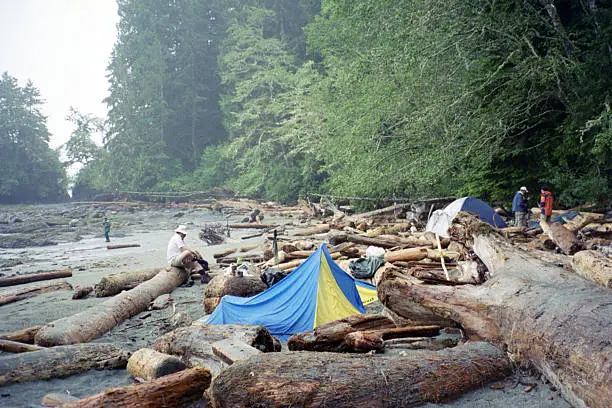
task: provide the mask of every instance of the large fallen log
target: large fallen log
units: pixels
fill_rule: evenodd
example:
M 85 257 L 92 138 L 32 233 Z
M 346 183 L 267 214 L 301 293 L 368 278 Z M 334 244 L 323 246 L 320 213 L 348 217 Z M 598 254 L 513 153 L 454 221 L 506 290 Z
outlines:
M 50 323 L 41 328 L 36 335 L 35 340 L 36 344 L 44 346 L 52 346 L 87 342 L 100 336 L 120 323 L 145 310 L 152 301 L 159 296 L 171 292 L 188 278 L 186 270 L 173 267 L 168 270 L 161 271 L 156 276 L 132 289 L 121 293 L 103 302 L 75 315 L 60 319 Z
M 133 244 L 110 244 L 106 246 L 108 250 L 117 249 L 127 248 L 134 247 L 139 247 L 142 245 L 135 243 Z
M 20 353 L 40 350 L 44 348 L 31 344 L 18 342 L 10 340 L 0 339 L 0 351 L 11 353 Z
M 332 235 L 329 239 L 330 245 L 337 245 L 344 242 L 352 242 L 358 244 L 371 246 L 375 246 L 385 248 L 392 248 L 398 246 L 398 243 L 394 241 L 389 241 L 375 238 L 371 238 L 360 235 L 354 234 L 349 234 L 340 233 Z
M 600 252 L 592 250 L 578 252 L 573 256 L 571 265 L 574 271 L 580 275 L 595 282 L 595 283 L 609 289 L 612 289 L 612 261 L 607 257 L 603 256 Z
M 77 401 L 79 399 L 67 393 L 50 393 L 45 395 L 41 401 L 41 406 L 46 407 L 53 407 L 51 408 L 60 407 L 60 408 L 65 404 L 71 402 Z
M 501 235 L 495 233 L 490 226 L 462 213 L 453 222 L 451 233 L 455 238 L 468 243 L 489 269 L 491 278 L 481 286 L 457 286 L 425 285 L 396 269 L 388 269 L 377 284 L 378 296 L 383 304 L 401 316 L 415 305 L 426 308 L 440 316 L 454 320 L 460 324 L 469 338 L 490 340 L 503 345 L 521 362 L 535 366 L 556 386 L 574 407 L 606 408 L 612 400 L 612 344 L 612 305 L 609 292 L 574 274 L 530 256 L 509 244 Z
M 136 407 L 143 408 L 179 408 L 191 406 L 195 402 L 204 398 L 203 393 L 210 386 L 211 376 L 209 370 L 202 368 L 193 368 L 187 370 L 168 375 L 154 380 L 119 388 L 109 389 L 101 393 L 62 405 L 62 408 Z
M 218 275 L 211 280 L 207 285 L 204 291 L 204 296 L 203 303 L 205 312 L 208 314 L 212 313 L 220 302 L 222 297 L 226 295 L 230 295 L 242 297 L 250 297 L 262 292 L 268 288 L 258 276 L 244 276 Z
M 133 353 L 130 357 L 127 364 L 127 370 L 132 376 L 142 378 L 146 380 L 150 380 L 184 370 L 186 366 L 181 360 L 174 356 L 172 356 L 147 348 L 142 348 Z
M 384 342 L 388 340 L 399 339 L 403 339 L 413 337 L 428 337 L 437 336 L 440 332 L 440 326 L 416 326 L 414 327 L 405 327 L 376 330 L 359 331 L 347 334 L 344 339 L 344 342 L 347 346 L 349 350 L 357 352 L 367 352 L 373 350 L 382 350 L 384 347 Z
M 113 296 L 127 289 L 133 289 L 135 283 L 138 283 L 146 281 L 154 277 L 163 269 L 157 268 L 147 269 L 122 272 L 105 276 L 94 287 L 94 293 L 96 297 L 104 297 Z
M 60 290 L 73 290 L 72 286 L 66 281 L 57 282 L 42 284 L 6 291 L 0 292 L 0 306 L 33 297 L 38 295 Z
M 0 287 L 9 286 L 32 282 L 39 281 L 49 280 L 61 278 L 72 277 L 72 270 L 63 270 L 61 271 L 44 273 L 27 275 L 17 276 L 6 278 L 0 279 Z
M 190 367 L 208 367 L 215 376 L 227 365 L 215 355 L 212 348 L 213 344 L 222 340 L 229 339 L 239 342 L 243 342 L 263 352 L 271 352 L 275 350 L 274 339 L 263 326 L 241 325 L 193 325 L 175 330 L 162 336 L 155 341 L 152 348 L 162 353 L 178 356 Z
M 291 234 L 294 236 L 310 236 L 318 234 L 326 233 L 330 231 L 330 227 L 329 224 L 319 224 L 310 228 L 296 231 Z
M 34 326 L 28 328 L 22 329 L 12 332 L 0 333 L 0 339 L 4 339 L 24 343 L 33 344 L 36 333 L 44 326 Z
M 384 258 L 386 262 L 405 261 L 418 261 L 428 257 L 429 251 L 427 247 L 419 247 L 415 248 L 412 248 L 395 251 L 389 251 L 384 254 Z
M 34 380 L 40 380 L 63 377 L 86 371 L 90 369 L 115 368 L 126 367 L 128 354 L 111 344 L 97 343 L 90 344 L 84 344 L 54 347 L 25 353 L 0 357 L 0 386 L 16 382 L 22 382 Z
M 435 352 L 425 351 L 413 351 L 402 357 L 395 356 L 305 352 L 287 352 L 256 356 L 232 365 L 223 371 L 213 382 L 211 392 L 214 406 L 219 408 L 260 406 L 265 407 L 323 407 L 346 408 L 358 407 L 387 408 L 402 408 L 430 402 L 441 402 L 458 396 L 467 391 L 507 375 L 511 370 L 511 365 L 503 352 L 488 343 L 475 342 Z
M 320 351 L 341 352 L 350 350 L 347 346 L 344 340 L 348 334 L 361 331 L 394 328 L 397 326 L 388 318 L 381 315 L 353 315 L 347 317 L 326 323 L 319 326 L 312 330 L 292 335 L 287 342 L 289 350 L 294 351 L 302 350 L 307 351 Z
M 548 225 L 549 227 L 548 234 L 554 242 L 564 253 L 568 255 L 572 255 L 582 249 L 582 245 L 577 239 L 576 233 L 569 230 L 559 223 L 549 223 Z

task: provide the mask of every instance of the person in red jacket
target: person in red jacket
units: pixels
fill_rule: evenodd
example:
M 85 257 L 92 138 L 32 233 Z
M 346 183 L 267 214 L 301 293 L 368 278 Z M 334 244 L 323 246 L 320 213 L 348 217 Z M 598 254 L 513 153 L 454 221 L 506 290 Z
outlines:
M 542 222 L 543 221 L 549 222 L 551 218 L 552 211 L 554 198 L 548 186 L 541 186 L 541 194 L 540 201 L 539 205 L 541 209 L 541 214 L 540 218 Z

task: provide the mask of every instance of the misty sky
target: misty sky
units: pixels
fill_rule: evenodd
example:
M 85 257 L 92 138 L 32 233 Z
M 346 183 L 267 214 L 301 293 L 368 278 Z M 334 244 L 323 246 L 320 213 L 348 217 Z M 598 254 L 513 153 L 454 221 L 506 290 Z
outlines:
M 89 113 L 105 118 L 107 110 L 102 101 L 108 94 L 108 83 L 106 77 L 106 69 L 116 37 L 117 7 L 115 0 L 0 0 L 0 73 L 7 71 L 12 76 L 17 78 L 22 87 L 29 78 L 39 90 L 42 98 L 46 101 L 42 111 L 48 118 L 47 124 L 51 134 L 51 146 L 55 148 L 67 141 L 72 130 L 71 123 L 64 121 L 71 105 L 84 113 Z

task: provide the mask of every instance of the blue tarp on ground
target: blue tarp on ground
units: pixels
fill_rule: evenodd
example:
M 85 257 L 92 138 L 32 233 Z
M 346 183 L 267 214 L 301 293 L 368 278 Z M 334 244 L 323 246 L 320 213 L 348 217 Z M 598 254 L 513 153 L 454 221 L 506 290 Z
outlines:
M 311 330 L 318 325 L 354 314 L 365 313 L 364 304 L 377 300 L 375 286 L 358 281 L 341 269 L 332 259 L 325 245 L 323 245 L 293 272 L 276 284 L 260 294 L 250 297 L 224 296 L 205 324 L 244 324 L 263 325 L 275 336 L 283 340 L 296 333 Z

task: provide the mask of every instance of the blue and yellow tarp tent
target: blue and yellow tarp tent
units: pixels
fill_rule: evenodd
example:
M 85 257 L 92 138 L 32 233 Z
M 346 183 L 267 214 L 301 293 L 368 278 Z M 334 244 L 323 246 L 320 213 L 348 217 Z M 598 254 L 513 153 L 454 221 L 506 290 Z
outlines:
M 374 286 L 357 280 L 342 270 L 332 259 L 325 245 L 325 243 L 293 272 L 276 284 L 260 294 L 247 298 L 225 295 L 205 324 L 245 324 L 262 325 L 268 329 L 271 334 L 285 340 L 293 334 L 310 330 L 324 323 L 351 315 L 365 312 L 364 305 L 377 300 L 376 290 Z

